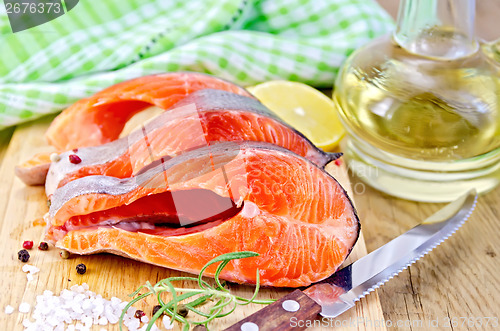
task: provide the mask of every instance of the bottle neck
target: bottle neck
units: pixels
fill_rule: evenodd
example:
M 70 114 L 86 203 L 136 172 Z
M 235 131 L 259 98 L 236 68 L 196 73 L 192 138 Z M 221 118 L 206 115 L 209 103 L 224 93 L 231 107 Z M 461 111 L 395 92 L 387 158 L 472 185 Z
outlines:
M 398 16 L 397 28 L 394 34 L 395 41 L 409 52 L 424 56 L 445 59 L 455 59 L 470 55 L 477 51 L 479 46 L 474 34 L 475 0 L 401 0 Z

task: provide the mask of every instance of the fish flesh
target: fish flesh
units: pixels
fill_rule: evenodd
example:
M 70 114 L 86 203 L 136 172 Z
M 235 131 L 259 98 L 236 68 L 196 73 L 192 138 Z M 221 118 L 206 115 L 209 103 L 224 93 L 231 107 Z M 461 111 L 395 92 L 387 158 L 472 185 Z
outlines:
M 227 81 L 203 73 L 177 72 L 145 76 L 122 82 L 109 87 L 88 98 L 82 99 L 63 111 L 52 122 L 45 135 L 49 143 L 55 147 L 57 151 L 62 152 L 77 148 L 100 145 L 118 139 L 127 121 L 135 114 L 151 106 L 156 106 L 166 109 L 193 92 L 207 88 L 224 90 L 253 98 L 251 94 L 243 88 Z M 39 155 L 17 166 L 15 170 L 17 176 L 27 185 L 43 185 L 50 164 L 49 160 L 50 152 L 43 155 Z
M 263 142 L 222 142 L 187 152 L 167 160 L 158 160 L 156 164 L 135 177 L 125 179 L 103 176 L 88 176 L 73 181 L 57 190 L 53 196 L 48 218 L 50 225 L 47 238 L 59 247 L 78 254 L 110 252 L 153 264 L 197 274 L 206 262 L 218 255 L 236 251 L 257 251 L 260 256 L 246 260 L 244 264 L 237 261 L 230 263 L 221 276 L 228 280 L 243 283 L 255 283 L 258 269 L 262 285 L 294 287 L 304 286 L 325 278 L 334 273 L 350 252 L 359 234 L 359 222 L 352 204 L 346 193 L 337 181 L 322 169 L 305 159 L 285 149 Z M 210 268 L 206 275 L 213 275 L 214 269 Z
M 240 283 L 255 283 L 258 271 L 262 285 L 288 287 L 306 286 L 332 275 L 349 254 L 359 235 L 360 225 L 353 205 L 342 186 L 322 168 L 303 157 L 276 145 L 262 142 L 221 142 L 188 151 L 171 158 L 156 160 L 135 176 L 123 179 L 99 175 L 82 177 L 68 183 L 55 191 L 47 218 L 49 227 L 45 238 L 60 247 L 76 254 L 113 253 L 148 263 L 196 274 L 212 258 L 225 253 L 239 251 L 255 251 L 261 256 L 231 262 L 222 273 L 220 278 Z M 205 275 L 213 277 L 216 267 L 209 267 Z
M 60 155 L 60 161 L 52 163 L 46 181 L 46 193 L 49 198 L 56 189 L 75 179 L 90 175 L 103 175 L 124 178 L 132 176 L 145 166 L 158 159 L 176 155 L 185 151 L 209 145 L 214 142 L 225 141 L 260 141 L 272 143 L 290 150 L 308 159 L 321 167 L 340 156 L 340 153 L 326 153 L 316 147 L 303 135 L 282 121 L 257 100 L 222 90 L 205 89 L 193 93 L 128 136 L 103 145 L 84 148 L 80 148 L 76 151 L 68 151 Z M 81 161 L 78 165 L 70 162 L 70 155 L 78 155 Z
M 118 83 L 99 92 L 88 98 L 82 99 L 63 111 L 52 122 L 45 135 L 45 139 L 59 151 L 65 151 L 77 148 L 100 145 L 117 139 L 127 121 L 135 114 L 153 105 L 164 109 L 168 108 L 192 92 L 208 88 L 226 90 L 234 93 L 252 97 L 252 95 L 243 88 L 232 83 L 207 74 L 186 72 L 169 73 L 145 76 Z
M 46 180 L 46 194 L 50 197 L 57 188 L 75 179 L 90 175 L 104 175 L 123 178 L 132 176 L 149 163 L 162 157 L 173 156 L 184 151 L 204 146 L 216 141 L 238 141 L 245 140 L 270 142 L 291 150 L 296 153 L 307 158 L 321 167 L 340 156 L 340 153 L 326 153 L 314 146 L 308 139 L 273 115 L 266 107 L 256 100 L 225 91 L 206 89 L 192 94 L 128 136 L 104 145 L 89 147 L 63 153 L 60 156 L 61 160 L 52 164 Z M 73 154 L 78 155 L 82 161 L 77 164 L 72 163 L 68 157 Z

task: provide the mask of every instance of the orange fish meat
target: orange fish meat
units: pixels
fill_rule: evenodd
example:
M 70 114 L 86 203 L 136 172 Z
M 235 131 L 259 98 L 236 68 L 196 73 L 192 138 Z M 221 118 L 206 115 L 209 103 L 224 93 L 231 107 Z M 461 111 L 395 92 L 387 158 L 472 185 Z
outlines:
M 47 220 L 50 224 L 46 238 L 59 247 L 78 254 L 109 252 L 145 262 L 187 272 L 198 273 L 209 260 L 224 253 L 239 251 L 255 251 L 261 256 L 231 262 L 221 274 L 221 278 L 240 283 L 255 283 L 258 269 L 262 285 L 292 287 L 305 286 L 323 279 L 333 274 L 349 254 L 359 235 L 359 221 L 351 201 L 339 183 L 320 167 L 293 152 L 269 143 L 257 142 L 221 142 L 183 153 L 175 157 L 157 160 L 133 177 L 124 179 L 105 176 L 88 176 L 74 180 L 55 191 Z M 207 276 L 214 275 L 214 267 L 207 270 Z
M 62 152 L 77 148 L 99 145 L 117 140 L 127 121 L 135 114 L 151 106 L 156 106 L 166 109 L 193 92 L 207 88 L 224 90 L 249 97 L 253 96 L 243 88 L 224 80 L 206 74 L 190 72 L 176 72 L 141 77 L 116 84 L 101 91 L 88 98 L 82 99 L 63 111 L 52 122 L 45 135 L 49 143 L 55 147 L 57 151 Z M 16 174 L 26 185 L 43 185 L 50 164 L 48 160 L 50 153 L 39 155 L 15 167 Z
M 308 139 L 273 115 L 268 109 L 257 100 L 221 90 L 205 89 L 192 94 L 128 136 L 103 145 L 78 149 L 78 151 L 69 151 L 60 155 L 60 160 L 51 165 L 46 182 L 46 194 L 50 197 L 57 188 L 75 179 L 90 175 L 103 175 L 124 178 L 132 176 L 149 163 L 162 157 L 174 156 L 184 151 L 205 146 L 217 141 L 260 141 L 272 143 L 288 149 L 308 159 L 321 167 L 340 156 L 340 153 L 326 153 L 314 146 Z M 70 162 L 70 156 L 74 154 L 80 156 L 81 162 L 77 164 Z
M 116 84 L 97 93 L 91 97 L 80 100 L 65 110 L 54 119 L 45 135 L 50 144 L 60 151 L 65 151 L 77 148 L 103 144 L 117 139 L 126 123 L 133 115 L 142 110 L 153 105 L 166 109 L 193 92 L 208 88 L 225 90 L 235 93 L 251 97 L 251 94 L 241 87 L 221 79 L 206 74 L 182 72 L 175 72 L 141 77 Z

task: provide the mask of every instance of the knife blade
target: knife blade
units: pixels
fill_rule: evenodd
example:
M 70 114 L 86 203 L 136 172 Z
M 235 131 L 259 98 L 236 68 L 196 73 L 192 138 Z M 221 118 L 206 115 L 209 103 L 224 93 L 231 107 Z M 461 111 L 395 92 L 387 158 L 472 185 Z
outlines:
M 476 190 L 471 190 L 461 197 L 447 205 L 412 229 L 394 239 L 388 243 L 338 271 L 327 279 L 312 285 L 303 291 L 298 289 L 226 329 L 226 331 L 259 331 L 282 330 L 304 330 L 308 323 L 291 323 L 291 321 L 305 321 L 316 318 L 319 312 L 322 316 L 333 318 L 354 307 L 356 302 L 379 287 L 436 247 L 454 233 L 468 218 L 474 209 L 477 198 Z

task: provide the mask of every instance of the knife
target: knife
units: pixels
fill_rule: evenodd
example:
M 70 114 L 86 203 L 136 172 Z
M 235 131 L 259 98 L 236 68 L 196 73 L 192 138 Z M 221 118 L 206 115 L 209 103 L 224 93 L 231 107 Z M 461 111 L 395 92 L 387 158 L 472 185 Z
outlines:
M 354 303 L 379 287 L 426 254 L 449 237 L 465 222 L 472 212 L 476 204 L 477 194 L 475 190 L 471 190 L 455 201 L 444 207 L 417 226 L 367 255 L 340 270 L 325 280 L 314 284 L 303 291 L 298 289 L 226 329 L 226 331 L 241 331 L 304 330 L 307 326 L 309 321 L 316 318 L 318 313 L 325 317 L 334 318 L 356 305 Z

